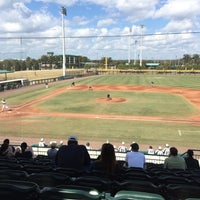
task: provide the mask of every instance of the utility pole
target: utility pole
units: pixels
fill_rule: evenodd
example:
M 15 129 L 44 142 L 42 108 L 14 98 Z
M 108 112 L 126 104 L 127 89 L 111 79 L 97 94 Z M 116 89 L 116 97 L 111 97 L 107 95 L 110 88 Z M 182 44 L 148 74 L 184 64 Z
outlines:
M 63 57 L 63 61 L 62 65 L 63 71 L 63 77 L 67 76 L 66 75 L 66 62 L 65 47 L 65 29 L 64 16 L 66 16 L 67 12 L 65 7 L 63 7 L 61 8 L 62 18 L 62 43 Z

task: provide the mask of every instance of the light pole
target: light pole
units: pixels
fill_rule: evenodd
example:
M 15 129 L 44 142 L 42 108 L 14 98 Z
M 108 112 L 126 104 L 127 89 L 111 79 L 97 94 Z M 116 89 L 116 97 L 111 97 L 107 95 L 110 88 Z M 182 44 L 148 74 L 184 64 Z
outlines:
M 63 39 L 62 41 L 63 45 L 62 43 L 63 57 L 63 61 L 62 65 L 63 71 L 63 77 L 67 76 L 66 75 L 66 63 L 65 48 L 65 29 L 64 16 L 66 16 L 67 12 L 65 7 L 63 7 L 61 8 L 62 18 L 62 39 Z
M 142 25 L 140 26 L 141 30 L 141 34 L 140 37 L 141 35 L 140 40 L 140 67 L 142 67 L 142 55 L 143 41 L 143 31 L 144 25 Z
M 136 56 L 137 48 L 136 50 L 137 45 L 136 47 L 137 43 L 137 40 L 135 40 L 134 47 L 134 65 L 136 65 Z
M 131 36 L 132 28 L 130 28 L 129 31 L 129 44 L 128 57 L 128 64 L 130 64 L 130 58 L 131 44 Z

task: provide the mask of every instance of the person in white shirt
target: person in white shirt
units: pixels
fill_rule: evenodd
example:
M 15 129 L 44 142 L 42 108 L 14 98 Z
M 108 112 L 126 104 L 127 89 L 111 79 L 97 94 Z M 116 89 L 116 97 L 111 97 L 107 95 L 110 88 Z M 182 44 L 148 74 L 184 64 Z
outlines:
M 118 148 L 119 153 L 120 152 L 125 153 L 127 152 L 127 147 L 125 146 L 125 142 L 122 142 L 122 146 L 121 144 Z
M 55 160 L 56 155 L 58 150 L 57 151 L 57 147 L 56 149 L 57 145 L 56 141 L 51 141 L 50 143 L 50 147 L 47 151 L 47 154 L 48 158 L 53 159 L 51 160 Z
M 163 155 L 164 155 L 168 156 L 170 153 L 170 149 L 169 144 L 166 144 L 164 149 L 163 150 Z
M 163 151 L 161 146 L 159 146 L 157 150 L 156 149 L 155 154 L 160 156 L 163 155 Z
M 3 97 L 1 101 L 2 105 L 2 109 L 1 111 L 2 113 L 5 109 L 9 109 L 9 107 L 8 107 L 5 99 Z
M 147 154 L 154 155 L 155 153 L 155 152 L 152 146 L 149 146 L 148 151 L 147 149 Z
M 46 146 L 45 142 L 43 138 L 41 138 L 38 144 L 39 147 L 46 147 L 47 145 Z
M 127 152 L 126 155 L 126 160 L 125 158 L 126 164 L 124 164 L 128 167 L 133 167 L 144 168 L 145 166 L 145 155 L 143 153 L 139 152 L 139 145 L 136 143 L 134 143 L 130 145 L 131 147 L 131 152 Z

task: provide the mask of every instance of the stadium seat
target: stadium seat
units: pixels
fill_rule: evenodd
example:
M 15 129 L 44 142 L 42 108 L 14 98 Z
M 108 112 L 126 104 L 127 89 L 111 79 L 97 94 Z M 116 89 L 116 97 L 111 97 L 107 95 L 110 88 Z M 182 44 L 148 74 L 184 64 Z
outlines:
M 9 169 L 19 170 L 23 169 L 23 166 L 20 164 L 14 162 L 10 162 L 5 161 L 1 162 L 0 163 L 0 167 L 3 168 L 3 167 Z
M 191 182 L 190 180 L 184 177 L 173 175 L 174 176 L 170 175 L 160 175 L 162 176 L 157 176 L 156 180 L 157 184 L 161 184 L 165 185 L 170 184 L 190 184 Z
M 196 198 L 200 199 L 200 187 L 198 186 L 191 185 L 179 184 L 170 184 L 166 186 L 166 192 L 169 199 L 171 200 L 184 199 L 184 200 L 188 198 Z
M 40 200 L 61 200 L 65 199 L 76 200 L 99 200 L 101 196 L 101 194 L 96 190 L 92 190 L 88 191 L 77 189 L 66 189 L 58 188 L 52 187 L 54 188 L 46 188 L 46 190 L 43 190 L 40 195 Z
M 68 168 L 63 168 L 59 167 L 61 168 L 56 168 L 54 171 L 58 173 L 64 174 L 71 177 L 78 177 L 82 175 L 83 171 L 77 170 L 78 169 Z
M 128 180 L 117 184 L 113 187 L 112 194 L 113 196 L 118 192 L 122 190 L 136 191 L 141 192 L 147 192 L 161 194 L 162 190 L 162 187 L 155 185 L 150 181 L 138 180 Z
M 61 174 L 50 172 L 42 172 L 38 173 L 34 173 L 29 175 L 27 179 L 28 181 L 33 182 L 37 184 L 38 184 L 41 189 L 45 187 L 53 187 L 64 184 L 69 184 L 71 181 L 71 179 L 67 176 Z
M 0 180 L 6 179 L 9 180 L 22 180 L 26 181 L 28 177 L 28 173 L 26 171 L 20 170 L 4 169 L 6 170 L 0 170 Z
M 131 191 L 121 190 L 123 191 L 119 191 L 114 197 L 114 200 L 165 200 L 165 198 L 158 194 L 154 193 L 143 192 L 135 191 Z
M 52 167 L 47 165 L 46 167 L 46 165 L 32 164 L 26 164 L 25 166 L 24 164 L 23 170 L 25 170 L 28 174 L 35 173 L 44 172 L 48 172 L 53 171 L 53 168 Z
M 80 177 L 77 177 L 77 178 L 73 180 L 72 184 L 81 186 L 92 187 L 99 191 L 100 192 L 110 192 L 112 182 L 109 179 L 97 177 L 95 176 L 84 176 Z
M 39 194 L 40 193 L 39 186 L 36 184 L 31 182 L 25 181 L 6 180 L 5 180 L 0 180 L 0 196 L 2 200 L 4 199 L 7 200 L 19 199 L 28 200 L 38 200 Z

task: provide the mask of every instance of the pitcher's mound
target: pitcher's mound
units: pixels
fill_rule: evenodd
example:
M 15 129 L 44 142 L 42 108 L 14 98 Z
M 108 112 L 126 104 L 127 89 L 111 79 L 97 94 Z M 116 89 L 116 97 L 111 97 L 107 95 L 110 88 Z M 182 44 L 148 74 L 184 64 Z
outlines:
M 125 98 L 109 98 L 111 99 L 105 98 L 98 98 L 97 101 L 101 103 L 119 103 L 127 101 L 126 100 Z

